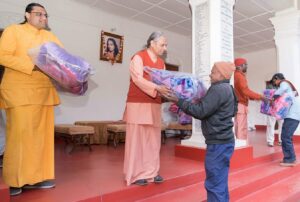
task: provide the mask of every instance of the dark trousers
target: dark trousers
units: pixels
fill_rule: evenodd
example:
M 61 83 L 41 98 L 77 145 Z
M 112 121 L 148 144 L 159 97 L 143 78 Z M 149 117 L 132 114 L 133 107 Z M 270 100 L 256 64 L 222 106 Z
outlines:
M 207 193 L 207 202 L 229 202 L 228 181 L 228 176 L 231 156 L 232 156 L 234 149 L 234 143 L 230 143 L 228 144 L 215 144 L 207 145 L 205 161 L 205 167 L 206 175 L 205 186 Z
M 284 121 L 282 128 L 281 138 L 282 144 L 282 149 L 284 157 L 283 160 L 284 163 L 293 163 L 296 159 L 295 150 L 294 152 L 293 138 L 292 138 L 294 133 L 296 130 L 299 124 L 299 121 L 294 119 L 286 118 Z

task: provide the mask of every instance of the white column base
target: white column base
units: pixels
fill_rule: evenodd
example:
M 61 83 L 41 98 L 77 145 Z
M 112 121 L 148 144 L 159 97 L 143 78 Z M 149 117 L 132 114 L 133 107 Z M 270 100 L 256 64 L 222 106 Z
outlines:
M 199 140 L 194 140 L 196 139 L 192 140 L 188 139 L 189 140 L 183 140 L 181 141 L 181 145 L 188 146 L 190 146 L 200 148 L 204 148 L 204 149 L 206 148 L 206 144 L 203 142 Z
M 247 140 L 237 139 L 235 141 L 235 148 L 238 148 L 248 146 Z
M 201 134 L 197 134 L 193 133 L 190 139 L 184 140 L 181 141 L 181 145 L 188 146 L 190 146 L 200 148 L 206 148 L 205 140 L 203 135 Z M 235 139 L 235 147 L 236 149 L 242 147 L 248 146 L 247 140 L 237 139 Z M 295 133 L 298 134 L 300 137 L 300 133 Z

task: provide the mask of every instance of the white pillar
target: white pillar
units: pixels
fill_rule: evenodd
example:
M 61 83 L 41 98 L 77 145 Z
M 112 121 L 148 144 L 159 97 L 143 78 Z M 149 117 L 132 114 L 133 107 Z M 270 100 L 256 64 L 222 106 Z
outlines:
M 234 0 L 189 0 L 192 10 L 192 65 L 193 73 L 203 79 L 207 87 L 209 87 L 210 83 L 209 75 L 214 62 L 221 61 L 233 61 L 233 56 L 234 52 L 233 47 L 233 10 Z M 201 129 L 201 123 L 199 120 L 193 119 L 193 133 L 191 138 L 187 140 L 182 140 L 181 144 L 187 146 L 206 147 L 205 141 Z
M 283 73 L 287 80 L 290 80 L 295 86 L 299 93 L 300 91 L 300 11 L 295 8 L 291 8 L 276 13 L 275 17 L 270 19 L 274 26 L 275 32 L 275 37 L 274 37 L 277 50 L 277 59 L 278 69 L 277 67 L 278 72 Z M 300 136 L 300 127 L 298 127 L 295 134 Z

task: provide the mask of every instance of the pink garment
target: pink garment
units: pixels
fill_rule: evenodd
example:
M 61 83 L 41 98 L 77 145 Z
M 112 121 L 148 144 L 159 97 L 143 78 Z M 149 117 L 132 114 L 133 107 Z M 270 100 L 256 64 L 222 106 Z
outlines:
M 132 60 L 130 64 L 130 75 L 133 81 L 141 90 L 147 94 L 152 97 L 156 97 L 157 93 L 157 92 L 155 89 L 157 85 L 157 84 L 154 83 L 145 79 L 143 76 L 144 71 L 142 58 L 138 55 L 135 55 Z
M 161 131 L 161 104 L 149 103 L 131 103 L 127 102 L 123 120 L 126 121 L 126 135 L 125 146 L 124 169 L 125 179 L 128 186 L 139 179 L 147 179 L 153 182 L 153 178 L 158 174 L 160 166 L 160 161 Z M 157 91 L 155 90 L 156 84 L 153 83 L 143 78 L 143 63 L 140 56 L 136 55 L 130 63 L 130 75 L 134 83 L 142 90 L 150 96 L 153 97 L 157 96 Z
M 153 178 L 158 175 L 160 167 L 160 161 L 161 131 L 161 127 L 154 127 L 151 125 L 127 124 L 126 127 L 125 153 L 124 162 L 124 169 L 125 179 L 128 186 L 140 179 L 148 179 L 149 181 L 153 181 Z
M 161 127 L 161 104 L 149 103 L 126 103 L 126 107 L 123 118 L 124 121 L 129 124 L 135 124 L 152 125 L 156 127 Z
M 234 126 L 235 124 L 235 134 L 237 139 L 247 140 L 248 143 L 248 125 L 247 121 L 248 107 L 245 105 L 238 103 L 238 111 L 235 117 L 234 122 L 235 120 Z

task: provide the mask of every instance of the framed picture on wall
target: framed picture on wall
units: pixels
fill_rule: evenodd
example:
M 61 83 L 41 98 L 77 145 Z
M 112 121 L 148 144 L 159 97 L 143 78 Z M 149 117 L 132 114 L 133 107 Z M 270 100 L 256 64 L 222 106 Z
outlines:
M 112 64 L 116 62 L 117 63 L 122 63 L 123 53 L 123 47 L 124 37 L 122 36 L 107 32 L 102 31 L 101 34 L 100 54 L 100 60 L 110 61 Z

